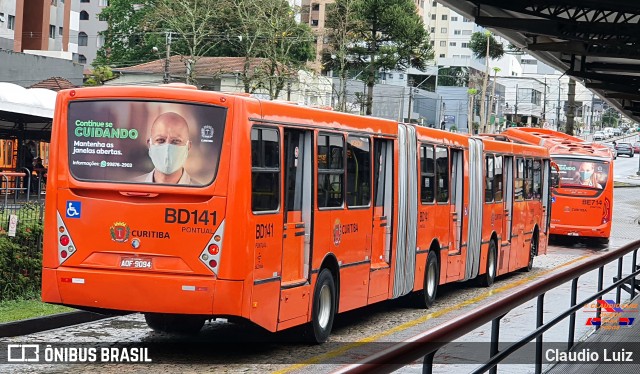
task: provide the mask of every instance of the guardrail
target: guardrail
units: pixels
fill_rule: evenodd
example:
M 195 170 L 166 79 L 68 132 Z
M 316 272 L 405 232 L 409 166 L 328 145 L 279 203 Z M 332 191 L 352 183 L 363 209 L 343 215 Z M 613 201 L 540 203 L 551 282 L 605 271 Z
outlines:
M 423 373 L 432 373 L 433 359 L 439 349 L 487 323 L 492 321 L 490 353 L 489 359 L 472 373 L 497 372 L 497 365 L 513 353 L 535 339 L 536 344 L 535 365 L 535 373 L 542 373 L 542 360 L 543 334 L 564 319 L 569 318 L 568 350 L 574 346 L 575 325 L 576 311 L 605 294 L 616 288 L 616 303 L 620 303 L 622 289 L 627 292 L 634 298 L 640 282 L 636 277 L 640 272 L 637 255 L 640 248 L 640 239 L 606 254 L 593 258 L 573 267 L 554 274 L 549 277 L 530 284 L 521 290 L 462 315 L 351 365 L 339 369 L 336 373 L 390 373 L 423 357 Z M 513 309 L 533 299 L 537 297 L 536 329 L 521 339 L 498 352 L 500 320 Z M 545 293 L 571 280 L 571 307 L 546 323 L 542 322 Z M 577 303 L 578 278 L 583 275 L 598 268 L 598 277 L 597 292 Z M 617 273 L 613 284 L 603 289 L 604 266 L 618 260 Z M 623 257 L 632 252 L 631 273 L 623 277 Z M 595 316 L 600 317 L 600 306 Z

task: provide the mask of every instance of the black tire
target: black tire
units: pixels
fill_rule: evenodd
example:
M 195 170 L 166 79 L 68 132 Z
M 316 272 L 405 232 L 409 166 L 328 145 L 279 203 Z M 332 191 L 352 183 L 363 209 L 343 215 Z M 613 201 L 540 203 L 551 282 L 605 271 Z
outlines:
M 326 342 L 331 332 L 336 310 L 336 288 L 334 279 L 330 270 L 325 268 L 320 273 L 316 282 L 313 299 L 311 323 L 308 333 L 309 341 L 314 344 L 320 344 Z
M 530 245 L 530 249 L 529 260 L 527 266 L 526 268 L 525 266 L 525 271 L 529 272 L 533 269 L 533 265 L 534 257 L 537 255 L 538 251 L 539 240 L 538 239 L 538 234 L 539 233 L 535 232 L 531 239 Z
M 479 278 L 479 282 L 480 286 L 485 287 L 491 286 L 494 282 L 496 276 L 497 266 L 497 252 L 496 245 L 494 240 L 490 240 L 489 245 L 487 256 L 487 262 L 484 275 L 483 273 Z
M 426 262 L 423 289 L 416 293 L 416 303 L 419 308 L 427 309 L 431 307 L 435 301 L 440 277 L 438 258 L 436 251 L 430 250 Z
M 155 331 L 164 333 L 168 333 L 186 335 L 193 335 L 198 333 L 202 328 L 206 320 L 204 316 L 192 315 L 166 314 L 155 313 L 145 313 L 145 320 L 148 326 Z

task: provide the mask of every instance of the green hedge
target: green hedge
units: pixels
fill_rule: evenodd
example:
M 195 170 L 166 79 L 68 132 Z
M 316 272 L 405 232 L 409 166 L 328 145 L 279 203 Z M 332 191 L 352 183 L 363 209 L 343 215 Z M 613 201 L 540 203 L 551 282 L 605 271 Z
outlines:
M 0 218 L 1 225 L 0 232 L 0 301 L 31 298 L 39 297 L 41 284 L 42 250 L 41 246 L 43 227 L 38 217 L 39 207 L 23 206 L 20 210 L 11 213 L 18 215 L 18 224 L 15 237 L 9 237 L 7 231 L 10 212 L 0 212 Z

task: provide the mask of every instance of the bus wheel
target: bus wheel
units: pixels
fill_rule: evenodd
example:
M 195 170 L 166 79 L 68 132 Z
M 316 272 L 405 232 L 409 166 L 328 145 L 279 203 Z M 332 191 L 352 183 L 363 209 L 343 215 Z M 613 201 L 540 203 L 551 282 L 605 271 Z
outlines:
M 497 259 L 496 253 L 497 253 L 495 241 L 490 239 L 487 259 L 486 272 L 479 277 L 479 282 L 482 287 L 487 287 L 491 286 L 494 282 L 496 274 L 496 257 Z
M 190 315 L 163 314 L 157 313 L 145 313 L 145 320 L 148 326 L 155 331 L 159 332 L 189 335 L 197 334 L 200 331 L 204 324 L 206 319 L 202 316 Z
M 423 289 L 418 294 L 417 303 L 420 308 L 430 308 L 433 304 L 435 300 L 439 282 L 439 269 L 436 251 L 430 250 L 427 258 L 425 272 Z
M 533 266 L 534 257 L 535 257 L 538 251 L 538 236 L 536 231 L 532 237 L 530 245 L 530 252 L 528 264 L 525 270 L 528 272 L 532 270 Z
M 311 342 L 317 344 L 324 343 L 328 338 L 330 334 L 335 316 L 336 306 L 336 289 L 334 279 L 330 271 L 325 268 L 320 273 L 316 282 L 313 299 L 311 325 L 309 334 L 311 338 Z

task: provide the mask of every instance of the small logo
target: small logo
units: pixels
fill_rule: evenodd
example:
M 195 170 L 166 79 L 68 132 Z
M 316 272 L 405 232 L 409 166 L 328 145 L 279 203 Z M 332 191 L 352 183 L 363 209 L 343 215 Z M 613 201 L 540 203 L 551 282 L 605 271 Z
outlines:
M 333 237 L 334 245 L 337 246 L 340 244 L 341 240 L 342 232 L 342 228 L 341 223 L 339 219 L 336 219 L 334 224 Z
M 616 330 L 620 328 L 620 326 L 631 326 L 634 324 L 635 318 L 623 316 L 623 313 L 632 313 L 637 312 L 638 304 L 619 304 L 612 300 L 606 300 L 598 299 L 595 304 L 589 304 L 586 308 L 590 311 L 600 310 L 603 316 L 599 317 L 591 317 L 587 319 L 586 324 L 588 326 L 599 326 L 605 329 L 612 330 Z
M 66 217 L 69 218 L 80 218 L 81 216 L 81 202 L 79 201 L 67 201 L 66 204 Z
M 103 160 L 103 161 L 100 162 L 100 167 L 104 167 L 103 168 L 107 166 L 107 162 Z
M 138 238 L 134 238 L 131 243 L 131 245 L 133 248 L 134 249 L 138 249 L 140 247 L 140 243 L 141 244 L 139 239 Z
M 112 240 L 118 242 L 124 242 L 128 241 L 130 234 L 130 229 L 128 225 L 124 222 L 115 222 L 110 228 L 110 232 Z
M 209 125 L 204 125 L 201 129 L 201 137 L 205 139 L 212 139 L 213 137 L 215 132 L 213 127 Z
M 7 362 L 39 362 L 39 344 L 8 344 L 7 347 Z

